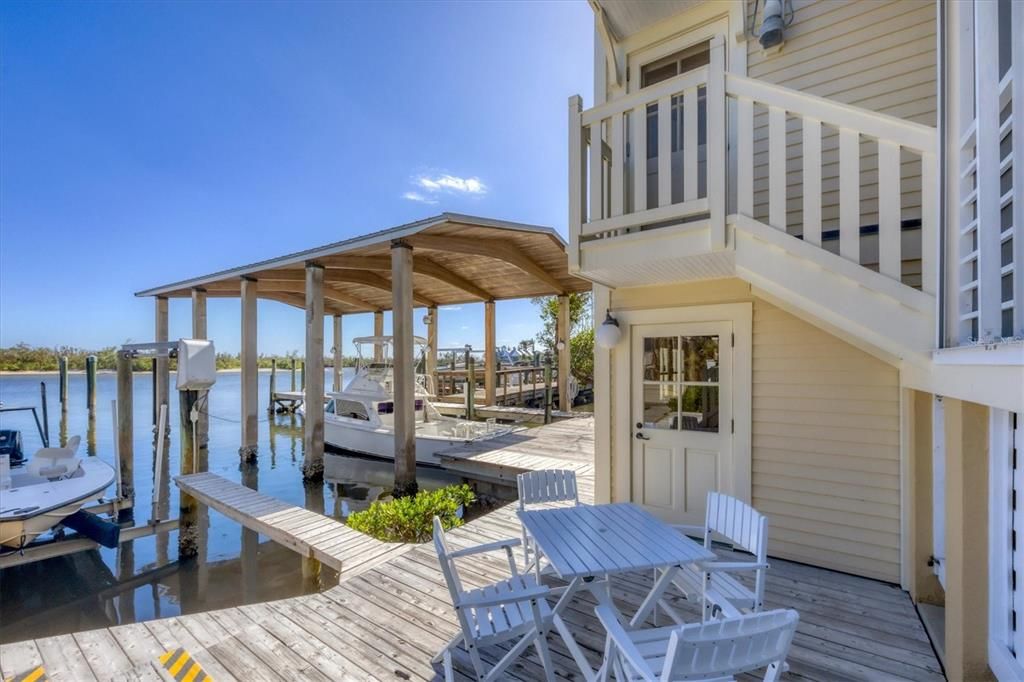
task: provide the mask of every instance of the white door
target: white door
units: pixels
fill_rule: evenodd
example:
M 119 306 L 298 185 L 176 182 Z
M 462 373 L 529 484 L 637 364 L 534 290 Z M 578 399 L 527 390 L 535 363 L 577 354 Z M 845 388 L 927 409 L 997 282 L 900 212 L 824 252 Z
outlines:
M 731 321 L 651 325 L 633 325 L 632 330 L 632 499 L 663 520 L 685 524 L 703 524 L 707 491 L 714 490 L 733 494 L 732 432 L 733 428 L 732 399 L 733 333 Z

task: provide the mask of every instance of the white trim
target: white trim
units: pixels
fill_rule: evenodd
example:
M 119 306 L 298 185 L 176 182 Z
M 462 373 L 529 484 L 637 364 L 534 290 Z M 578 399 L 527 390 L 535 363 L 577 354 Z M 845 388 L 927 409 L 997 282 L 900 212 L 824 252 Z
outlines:
M 989 365 L 1012 366 L 1024 366 L 1024 341 L 1010 341 L 1001 343 L 997 342 L 933 350 L 932 359 L 936 365 Z
M 595 345 L 594 372 L 595 466 L 595 503 L 609 503 L 612 498 L 612 436 L 613 430 L 611 405 L 612 369 L 612 352 Z M 592 319 L 596 325 L 601 324 L 610 305 L 611 293 L 608 287 L 595 284 L 593 288 L 592 303 Z
M 752 362 L 752 302 L 730 304 L 676 307 L 651 310 L 612 310 L 613 315 L 618 319 L 622 333 L 620 340 L 612 352 L 613 378 L 611 389 L 614 393 L 615 407 L 612 426 L 614 445 L 611 460 L 612 472 L 612 501 L 629 500 L 631 493 L 631 466 L 622 459 L 631 457 L 631 351 L 632 325 L 719 321 L 731 321 L 735 338 L 733 353 L 733 379 L 732 394 L 735 431 L 732 435 L 733 465 L 732 486 L 736 497 L 748 503 L 751 499 Z
M 1024 680 L 1024 667 L 1011 653 L 1011 631 L 1009 611 L 1012 607 L 1013 596 L 1009 579 L 1010 563 L 1013 559 L 1009 545 L 1011 526 L 1011 513 L 1010 502 L 1014 476 L 1006 474 L 1013 471 L 1010 450 L 1010 412 L 990 408 L 989 441 L 989 509 L 988 539 L 989 553 L 988 653 L 990 666 L 999 680 Z

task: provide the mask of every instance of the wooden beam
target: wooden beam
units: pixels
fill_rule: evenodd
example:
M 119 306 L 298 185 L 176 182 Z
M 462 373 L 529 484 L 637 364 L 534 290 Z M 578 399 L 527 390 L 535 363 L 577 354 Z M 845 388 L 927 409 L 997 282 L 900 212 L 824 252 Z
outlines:
M 333 358 L 332 385 L 332 391 L 337 392 L 342 390 L 343 339 L 342 314 L 334 314 L 332 321 L 332 354 Z
M 570 315 L 570 301 L 569 296 L 558 296 L 558 312 L 556 338 L 556 347 L 558 351 L 558 368 L 557 381 L 559 400 L 559 410 L 566 412 L 571 411 L 572 404 L 569 389 L 569 380 L 571 368 L 571 338 Z
M 392 282 L 372 271 L 342 268 L 331 270 L 328 286 L 336 289 L 339 283 L 354 283 L 390 292 L 392 288 Z M 436 304 L 426 296 L 413 292 L 413 299 L 416 304 L 428 307 Z
M 482 300 L 489 300 L 494 297 L 484 288 L 431 260 L 420 256 L 414 259 L 413 272 L 445 283 Z M 324 260 L 329 271 L 336 269 L 358 269 L 388 271 L 391 267 L 390 259 L 385 256 L 370 256 L 344 255 L 330 256 Z
M 156 358 L 155 395 L 157 407 L 154 411 L 154 424 L 159 405 L 169 405 L 169 359 L 165 356 Z M 168 305 L 168 298 L 159 295 L 155 300 L 155 332 L 154 341 L 159 342 L 166 342 L 169 338 Z
M 425 360 L 426 365 L 425 370 L 428 377 L 434 393 L 437 393 L 437 368 L 438 346 L 438 325 L 439 321 L 438 314 L 439 309 L 436 305 L 428 309 L 428 313 L 430 322 L 427 327 L 427 339 L 428 347 Z
M 484 318 L 485 386 L 485 402 L 488 407 L 496 404 L 497 377 L 496 366 L 497 359 L 496 348 L 495 301 L 485 301 L 484 306 Z
M 394 241 L 392 245 L 392 297 L 394 349 L 393 371 L 394 377 L 394 428 L 395 496 L 411 495 L 417 493 L 415 423 L 415 358 L 413 332 L 413 250 L 405 241 Z
M 305 297 L 303 293 L 276 292 L 260 292 L 260 298 L 279 302 L 305 310 Z M 336 314 L 344 312 L 352 312 L 345 310 L 339 305 L 340 301 L 336 301 L 325 294 L 325 312 L 329 314 Z
M 241 288 L 241 444 L 239 450 L 240 457 L 245 461 L 255 461 L 258 444 L 258 377 L 257 334 L 257 281 L 243 278 Z
M 304 424 L 304 459 L 302 468 L 304 481 L 322 481 L 324 465 L 324 375 L 324 301 L 323 297 L 324 269 L 320 264 L 311 263 L 306 265 L 305 365 L 303 375 L 305 379 Z
M 417 234 L 408 239 L 417 248 L 466 254 L 497 259 L 511 264 L 546 285 L 554 293 L 565 293 L 565 287 L 552 275 L 513 244 L 503 241 L 436 235 Z

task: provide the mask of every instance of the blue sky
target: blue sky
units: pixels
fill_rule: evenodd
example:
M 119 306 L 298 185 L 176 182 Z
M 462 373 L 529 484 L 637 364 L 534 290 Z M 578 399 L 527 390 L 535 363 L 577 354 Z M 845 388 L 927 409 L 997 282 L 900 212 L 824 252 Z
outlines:
M 2 3 L 0 14 L 0 344 L 102 346 L 152 337 L 153 301 L 133 298 L 134 291 L 451 211 L 552 226 L 566 235 L 566 98 L 577 93 L 592 102 L 592 14 L 585 1 L 556 2 L 277 3 L 273 2 Z M 302 311 L 262 300 L 259 309 L 259 351 L 278 354 L 303 347 Z M 482 344 L 482 304 L 441 310 L 440 345 Z M 497 303 L 498 342 L 511 343 L 534 335 L 540 326 L 534 307 L 525 301 Z M 238 350 L 239 304 L 232 299 L 209 302 L 210 334 L 220 350 Z M 189 335 L 189 303 L 171 300 L 171 338 Z M 345 317 L 345 339 L 372 331 L 370 314 Z

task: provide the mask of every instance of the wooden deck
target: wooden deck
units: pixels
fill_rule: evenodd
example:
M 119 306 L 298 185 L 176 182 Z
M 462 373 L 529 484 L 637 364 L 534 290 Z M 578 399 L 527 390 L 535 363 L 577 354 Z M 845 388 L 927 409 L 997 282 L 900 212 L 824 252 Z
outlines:
M 0 670 L 5 678 L 43 664 L 52 680 L 158 679 L 156 657 L 171 648 L 184 647 L 215 680 L 439 679 L 440 672 L 429 660 L 458 629 L 449 596 L 431 543 L 408 547 L 383 561 L 363 567 L 349 561 L 338 586 L 318 594 L 0 646 Z M 941 670 L 909 597 L 894 585 L 773 559 L 767 585 L 767 606 L 797 609 L 802 617 L 789 659 L 791 670 L 784 679 L 833 681 L 854 680 L 943 680 Z M 535 466 L 573 467 L 578 473 L 583 500 L 592 500 L 592 429 L 588 442 L 582 418 L 527 431 L 539 435 L 531 440 L 490 441 L 495 450 L 462 451 L 462 461 L 510 471 Z M 520 535 L 514 504 L 508 504 L 449 533 L 450 544 L 458 548 Z M 589 595 L 584 595 L 567 610 L 566 619 L 593 664 L 600 658 L 604 640 Z M 471 588 L 506 575 L 507 566 L 501 553 L 460 559 L 462 578 Z M 623 612 L 635 610 L 651 586 L 651 575 L 631 574 L 617 581 L 612 595 Z M 533 648 L 508 670 L 508 679 L 531 680 L 540 678 L 539 661 Z M 549 636 L 560 679 L 581 679 L 560 639 Z M 697 619 L 698 610 L 676 595 L 673 606 Z M 463 655 L 455 660 L 463 680 L 469 664 Z M 492 662 L 504 653 L 501 648 L 481 652 Z
M 246 527 L 308 558 L 316 560 L 340 573 L 350 574 L 357 570 L 364 570 L 408 549 L 409 545 L 382 542 L 350 528 L 333 518 L 277 500 L 211 473 L 197 473 L 178 477 L 174 480 L 182 491 L 192 495 L 195 499 Z
M 522 405 L 530 402 L 543 401 L 545 394 L 546 386 L 543 382 L 527 383 L 521 385 L 499 386 L 495 388 L 495 404 L 500 405 Z M 466 394 L 465 389 L 438 397 L 438 402 L 458 404 L 466 404 Z M 474 403 L 480 405 L 486 403 L 486 391 L 482 388 L 477 388 L 474 394 Z M 557 382 L 552 382 L 552 389 L 553 400 L 557 405 Z

